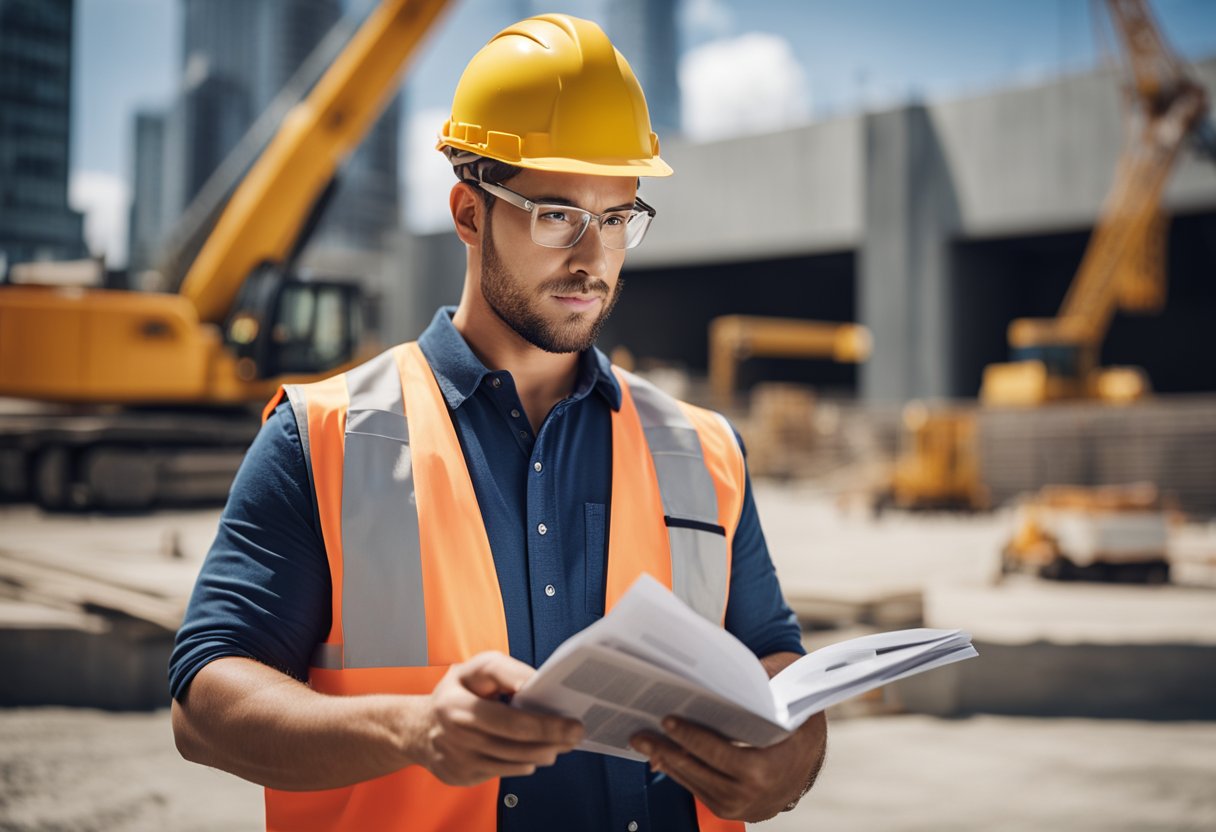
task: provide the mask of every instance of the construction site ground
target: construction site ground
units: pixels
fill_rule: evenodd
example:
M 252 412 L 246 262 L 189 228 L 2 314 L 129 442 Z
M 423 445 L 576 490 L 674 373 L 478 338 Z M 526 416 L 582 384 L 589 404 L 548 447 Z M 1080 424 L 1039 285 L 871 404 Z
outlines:
M 1163 587 L 1054 584 L 1025 578 L 997 583 L 1000 546 L 1011 529 L 1012 515 L 886 514 L 877 519 L 814 486 L 757 482 L 757 501 L 773 556 L 791 605 L 812 626 L 805 639 L 811 647 L 861 632 L 917 625 L 961 627 L 972 632 L 980 658 L 927 674 L 834 710 L 828 763 L 818 786 L 799 809 L 758 827 L 773 830 L 948 830 L 952 829 L 1175 830 L 1216 828 L 1216 628 L 1216 525 L 1193 523 L 1177 531 L 1170 544 L 1176 583 Z M 213 533 L 219 510 L 167 511 L 128 517 L 47 516 L 26 505 L 0 508 L 0 660 L 15 671 L 1 680 L 0 747 L 0 830 L 252 830 L 261 826 L 260 790 L 233 777 L 183 762 L 172 745 L 163 684 L 169 636 Z M 40 703 L 101 705 L 112 710 L 27 706 Z
M 907 715 L 836 720 L 831 723 L 828 761 L 817 785 L 796 810 L 754 827 L 765 832 L 945 832 L 949 831 L 1170 832 L 1216 829 L 1216 724 L 980 716 L 957 720 Z M 174 750 L 167 712 L 119 713 L 57 708 L 0 711 L 0 829 L 36 832 L 253 832 L 264 828 L 260 788 L 234 777 L 180 760 Z

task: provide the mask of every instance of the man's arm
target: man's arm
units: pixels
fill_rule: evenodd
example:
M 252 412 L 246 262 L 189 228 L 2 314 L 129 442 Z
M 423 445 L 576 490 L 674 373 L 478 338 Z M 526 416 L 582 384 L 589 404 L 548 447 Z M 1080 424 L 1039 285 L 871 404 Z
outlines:
M 754 822 L 765 820 L 793 806 L 813 784 L 823 763 L 826 750 L 826 718 L 820 713 L 813 716 L 784 741 L 763 749 L 737 745 L 716 732 L 688 721 L 672 718 L 664 719 L 665 738 L 647 732 L 633 739 L 632 746 L 650 758 L 651 768 L 666 774 L 689 790 L 719 817 Z M 771 677 L 800 657 L 797 653 L 783 652 L 763 657 L 761 661 Z
M 211 662 L 196 674 L 185 697 L 173 703 L 172 720 L 177 747 L 185 759 L 224 770 L 261 785 L 286 790 L 312 790 L 342 787 L 397 771 L 409 765 L 422 765 L 449 785 L 470 785 L 495 777 L 528 775 L 539 766 L 552 765 L 558 754 L 572 750 L 584 734 L 578 722 L 554 716 L 528 713 L 498 702 L 499 695 L 514 693 L 533 672 L 531 667 L 499 653 L 485 653 L 451 668 L 430 695 L 328 696 L 251 659 L 228 657 Z
M 326 556 L 314 512 L 303 451 L 289 405 L 280 405 L 254 441 L 236 478 L 216 538 L 204 564 L 174 650 L 170 668 L 174 730 L 179 750 L 188 759 L 225 770 L 260 784 L 285 789 L 317 789 L 344 786 L 420 763 L 446 783 L 466 785 L 495 776 L 526 773 L 573 746 L 570 721 L 523 714 L 489 699 L 515 690 L 534 670 L 501 654 L 487 654 L 452 667 L 430 696 L 326 696 L 304 685 L 311 651 L 328 629 L 331 588 Z

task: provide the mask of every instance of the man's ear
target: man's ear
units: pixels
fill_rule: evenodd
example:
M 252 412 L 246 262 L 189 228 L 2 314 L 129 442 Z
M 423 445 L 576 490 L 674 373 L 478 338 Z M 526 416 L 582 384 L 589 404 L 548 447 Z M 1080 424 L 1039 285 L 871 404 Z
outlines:
M 456 233 L 462 242 L 470 246 L 480 246 L 482 233 L 484 228 L 484 212 L 487 207 L 471 185 L 464 182 L 459 182 L 450 190 L 449 205 Z

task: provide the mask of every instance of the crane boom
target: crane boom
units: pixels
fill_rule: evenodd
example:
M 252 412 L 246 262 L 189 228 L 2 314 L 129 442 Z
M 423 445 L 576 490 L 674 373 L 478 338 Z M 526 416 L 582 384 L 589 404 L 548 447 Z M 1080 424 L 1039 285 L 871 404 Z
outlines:
M 992 404 L 1034 404 L 1053 398 L 1097 395 L 1105 384 L 1098 366 L 1099 352 L 1117 310 L 1157 313 L 1164 304 L 1166 280 L 1164 246 L 1168 223 L 1161 203 L 1165 185 L 1186 139 L 1199 129 L 1207 112 L 1207 95 L 1164 40 L 1152 18 L 1146 0 L 1106 0 L 1134 79 L 1135 126 L 1118 164 L 1115 179 L 1079 268 L 1054 319 L 1016 319 L 1009 327 L 1008 338 L 1017 360 L 1008 364 L 993 364 L 985 368 L 981 399 Z M 1139 394 L 1143 371 L 1133 370 L 1123 373 L 1119 396 Z
M 1139 99 L 1153 111 L 1163 110 L 1168 106 L 1187 77 L 1182 63 L 1164 41 L 1147 5 L 1145 0 L 1107 0 L 1108 10 L 1129 61 Z
M 223 323 L 248 275 L 264 263 L 281 263 L 291 252 L 308 215 L 343 160 L 352 152 L 394 93 L 407 62 L 449 0 L 384 0 L 371 14 L 307 98 L 292 109 L 274 139 L 238 187 L 188 273 L 179 291 L 194 304 L 201 322 Z

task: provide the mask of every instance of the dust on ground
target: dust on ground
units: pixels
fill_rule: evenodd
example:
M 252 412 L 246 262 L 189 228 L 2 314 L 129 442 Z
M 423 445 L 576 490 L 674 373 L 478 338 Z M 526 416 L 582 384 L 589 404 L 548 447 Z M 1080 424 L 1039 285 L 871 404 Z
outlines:
M 943 720 L 922 716 L 889 716 L 836 721 L 831 725 L 828 759 L 818 784 L 796 810 L 754 827 L 762 832 L 792 832 L 811 829 L 829 832 L 941 832 L 945 830 L 1057 830 L 1073 832 L 1216 829 L 1216 723 L 1173 723 L 996 717 Z M 261 789 L 235 777 L 181 760 L 174 748 L 167 711 L 125 714 L 71 709 L 0 710 L 0 829 L 39 832 L 239 832 L 263 829 Z

